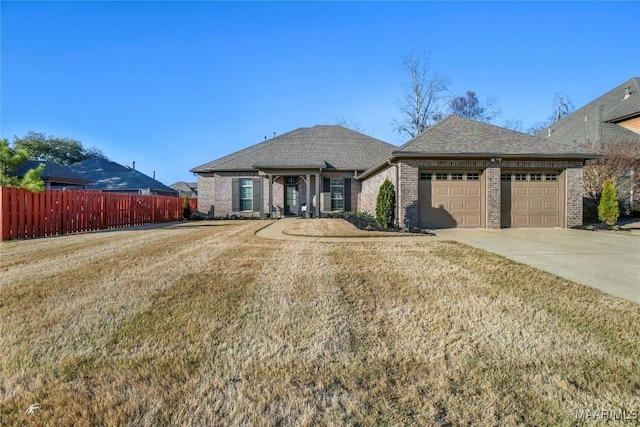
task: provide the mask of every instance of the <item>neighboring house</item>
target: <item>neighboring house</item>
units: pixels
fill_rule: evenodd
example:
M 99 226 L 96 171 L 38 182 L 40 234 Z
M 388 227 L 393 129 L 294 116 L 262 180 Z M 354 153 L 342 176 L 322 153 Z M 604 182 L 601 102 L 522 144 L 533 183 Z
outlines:
M 634 77 L 610 91 L 575 111 L 547 128 L 536 133 L 536 136 L 554 141 L 560 141 L 569 143 L 592 150 L 600 150 L 603 144 L 616 143 L 640 143 L 640 78 Z
M 24 163 L 14 170 L 12 174 L 17 177 L 21 178 L 31 169 L 35 169 L 41 164 L 45 165 L 44 171 L 42 172 L 41 177 L 45 184 L 46 189 L 84 188 L 93 181 L 75 173 L 67 167 L 58 165 L 52 162 L 46 161 L 29 160 Z
M 540 131 L 535 135 L 551 141 L 563 141 L 601 153 L 605 155 L 604 163 L 618 169 L 613 178 L 621 199 L 629 207 L 638 201 L 640 186 L 640 78 L 634 77 L 563 118 L 546 129 Z M 599 169 L 592 169 L 585 180 L 586 194 L 596 194 L 602 189 L 602 180 Z
M 150 177 L 130 167 L 121 165 L 105 159 L 95 157 L 67 166 L 70 170 L 88 180 L 94 182 L 86 186 L 87 189 L 109 192 L 132 193 L 150 195 L 156 195 L 177 196 L 177 191 Z
M 313 213 L 317 216 L 335 211 L 357 210 L 374 214 L 377 195 L 381 184 L 386 177 L 395 185 L 397 197 L 397 219 L 407 228 L 433 228 L 466 227 L 495 228 L 515 226 L 570 227 L 582 224 L 582 169 L 585 159 L 597 157 L 586 150 L 451 115 L 400 148 L 339 126 L 318 126 L 298 129 L 252 146 L 192 169 L 198 176 L 198 206 L 212 206 L 215 216 L 266 216 L 270 211 L 275 217 L 301 214 L 300 207 L 310 201 L 312 207 L 303 214 Z
M 601 150 L 602 144 L 628 142 L 636 142 L 640 144 L 640 78 L 634 77 L 558 121 L 547 128 L 536 133 L 536 136 L 554 141 L 561 141 L 570 143 L 593 150 Z
M 185 195 L 190 198 L 197 197 L 197 182 L 188 182 L 180 181 L 168 186 L 178 192 L 179 197 L 184 197 Z

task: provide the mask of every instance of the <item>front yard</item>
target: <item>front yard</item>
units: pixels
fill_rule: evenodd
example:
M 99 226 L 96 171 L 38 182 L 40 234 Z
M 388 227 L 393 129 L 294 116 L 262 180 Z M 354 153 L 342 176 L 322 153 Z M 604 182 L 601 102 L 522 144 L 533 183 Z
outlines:
M 461 244 L 433 240 L 398 242 L 331 243 L 264 240 L 253 235 L 263 221 L 218 221 L 173 225 L 153 229 L 107 232 L 0 244 L 0 425 L 567 425 L 603 423 L 602 410 L 613 424 L 637 423 L 640 409 L 640 306 Z M 40 406 L 27 415 L 24 411 L 37 402 Z

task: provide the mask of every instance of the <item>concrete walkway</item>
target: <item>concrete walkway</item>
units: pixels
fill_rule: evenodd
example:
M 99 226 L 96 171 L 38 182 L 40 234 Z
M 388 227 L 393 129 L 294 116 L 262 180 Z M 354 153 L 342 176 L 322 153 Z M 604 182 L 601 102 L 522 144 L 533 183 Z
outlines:
M 264 238 L 299 241 L 334 242 L 415 241 L 453 240 L 506 257 L 567 279 L 640 304 L 640 236 L 636 235 L 557 228 L 543 229 L 514 228 L 497 230 L 473 229 L 454 229 L 438 230 L 435 236 L 411 234 L 387 237 L 316 237 L 287 235 L 283 233 L 295 219 L 286 218 L 276 221 L 257 232 L 256 235 Z
M 468 229 L 453 229 L 439 230 L 437 233 L 440 238 L 450 239 L 489 251 L 584 285 L 596 288 L 604 292 L 635 302 L 640 303 L 640 236 L 615 233 L 568 229 L 543 229 L 511 228 L 498 230 Z

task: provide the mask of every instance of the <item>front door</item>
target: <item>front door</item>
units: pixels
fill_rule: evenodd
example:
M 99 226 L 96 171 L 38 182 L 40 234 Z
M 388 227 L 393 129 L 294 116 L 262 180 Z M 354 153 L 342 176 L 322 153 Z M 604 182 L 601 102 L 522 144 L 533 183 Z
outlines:
M 285 199 L 284 203 L 285 207 L 285 215 L 298 215 L 298 185 L 285 185 Z

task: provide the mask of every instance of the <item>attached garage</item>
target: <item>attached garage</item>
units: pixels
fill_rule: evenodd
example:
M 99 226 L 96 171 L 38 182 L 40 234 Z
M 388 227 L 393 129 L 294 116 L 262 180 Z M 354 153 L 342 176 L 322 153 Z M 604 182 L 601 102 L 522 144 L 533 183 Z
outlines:
M 561 209 L 564 197 L 561 193 L 560 176 L 558 172 L 517 171 L 515 172 L 502 172 L 501 177 L 501 227 L 558 227 L 562 226 L 560 219 L 562 214 Z
M 481 175 L 480 171 L 421 171 L 419 185 L 419 219 L 420 227 L 427 228 L 451 228 L 455 227 L 472 228 L 482 227 L 482 196 Z

